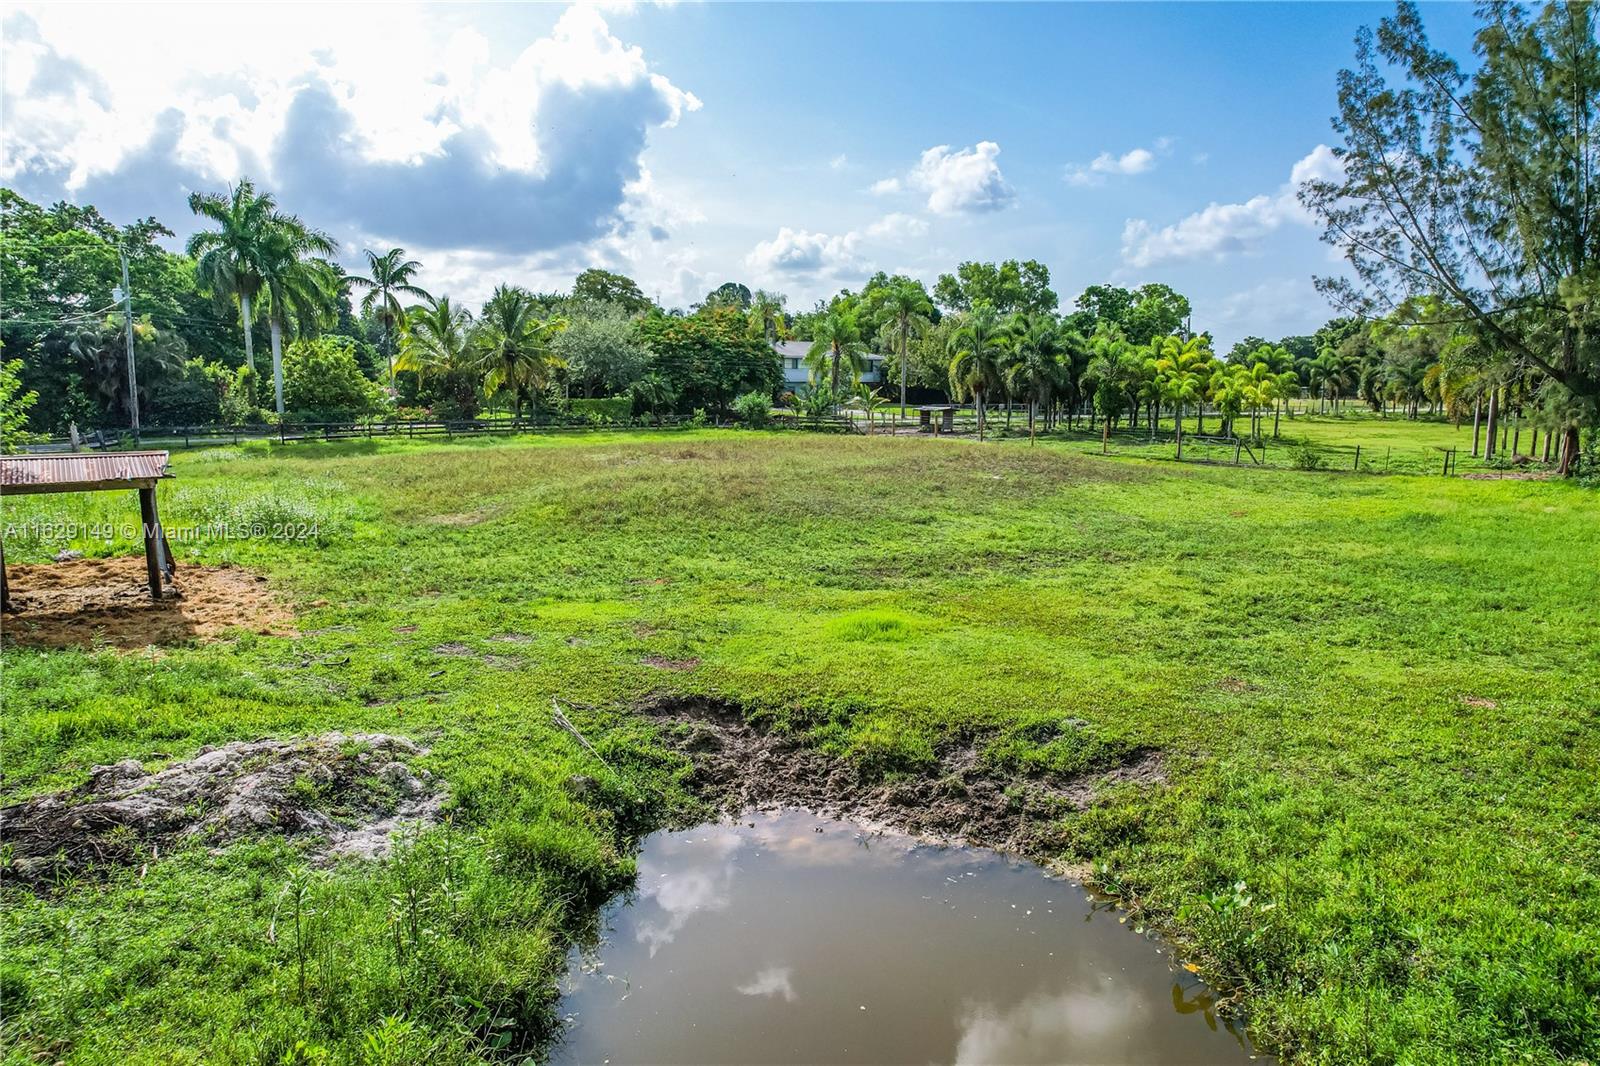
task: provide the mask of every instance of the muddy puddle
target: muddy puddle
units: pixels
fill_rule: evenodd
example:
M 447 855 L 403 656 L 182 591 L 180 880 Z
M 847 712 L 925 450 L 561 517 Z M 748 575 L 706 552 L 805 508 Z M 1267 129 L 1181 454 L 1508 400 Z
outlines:
M 1120 913 L 1089 901 L 1083 887 L 987 849 L 941 847 L 800 811 L 782 810 L 650 836 L 643 844 L 636 891 L 605 909 L 598 943 L 574 956 L 561 1005 L 566 1027 L 551 1057 L 555 1063 L 1239 1063 L 1268 1060 L 1213 1009 L 1210 992 L 1171 957 L 1170 948 L 1119 923 Z

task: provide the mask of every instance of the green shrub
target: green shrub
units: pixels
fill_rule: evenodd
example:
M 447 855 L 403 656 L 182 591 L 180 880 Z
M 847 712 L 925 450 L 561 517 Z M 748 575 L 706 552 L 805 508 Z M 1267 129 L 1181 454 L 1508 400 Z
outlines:
M 732 403 L 733 412 L 750 428 L 763 428 L 770 422 L 771 412 L 771 398 L 767 394 L 757 391 L 751 391 L 738 396 Z
M 1304 440 L 1292 446 L 1290 452 L 1291 462 L 1295 469 L 1312 471 L 1324 468 L 1327 464 L 1326 457 L 1308 440 Z
M 630 419 L 633 407 L 633 398 L 629 396 L 598 398 L 575 398 L 570 401 L 570 413 L 575 417 L 594 424 L 624 424 Z
M 355 342 L 348 337 L 326 336 L 313 339 L 299 339 L 290 344 L 283 358 L 284 392 L 285 406 L 298 421 L 350 421 L 373 412 L 381 405 L 378 386 L 363 375 L 357 361 Z

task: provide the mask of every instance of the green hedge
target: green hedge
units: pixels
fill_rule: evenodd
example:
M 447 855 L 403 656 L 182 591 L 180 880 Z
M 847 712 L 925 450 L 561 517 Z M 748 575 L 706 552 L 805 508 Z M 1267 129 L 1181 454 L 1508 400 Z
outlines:
M 631 419 L 633 403 L 631 396 L 600 398 L 575 398 L 570 401 L 570 412 L 574 416 L 598 423 L 614 422 L 621 423 Z

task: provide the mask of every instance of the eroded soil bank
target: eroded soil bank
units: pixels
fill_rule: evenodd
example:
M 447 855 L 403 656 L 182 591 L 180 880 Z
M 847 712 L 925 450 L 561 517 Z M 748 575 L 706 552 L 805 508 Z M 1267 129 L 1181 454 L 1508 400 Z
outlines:
M 938 766 L 927 772 L 884 780 L 868 779 L 855 765 L 810 746 L 794 735 L 774 732 L 748 721 L 739 706 L 706 698 L 665 698 L 644 705 L 640 710 L 658 723 L 664 745 L 689 757 L 694 766 L 688 783 L 698 796 L 724 812 L 798 807 L 868 825 L 890 828 L 928 839 L 991 848 L 1045 862 L 1055 860 L 1062 848 L 1061 816 L 1088 808 L 1100 788 L 1119 783 L 1152 786 L 1166 781 L 1161 753 L 1139 748 L 1083 774 L 1004 774 L 982 760 L 983 737 L 973 737 L 938 752 Z
M 39 796 L 0 809 L 0 826 L 9 852 L 0 877 L 40 889 L 145 860 L 185 844 L 220 847 L 249 835 L 272 834 L 308 838 L 315 858 L 382 856 L 389 850 L 392 833 L 409 822 L 429 824 L 437 820 L 447 794 L 443 783 L 408 763 L 425 751 L 406 738 L 384 734 L 343 734 L 335 732 L 305 739 L 240 741 L 204 748 L 195 756 L 151 773 L 133 758 L 93 769 L 89 780 L 77 789 Z

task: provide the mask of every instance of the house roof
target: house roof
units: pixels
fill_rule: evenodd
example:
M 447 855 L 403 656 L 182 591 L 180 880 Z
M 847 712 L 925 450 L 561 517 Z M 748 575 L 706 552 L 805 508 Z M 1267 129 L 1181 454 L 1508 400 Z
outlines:
M 812 342 L 805 340 L 779 340 L 772 343 L 774 347 L 783 358 L 806 358 L 810 351 Z M 865 356 L 869 361 L 882 362 L 886 357 L 877 353 L 870 353 Z

